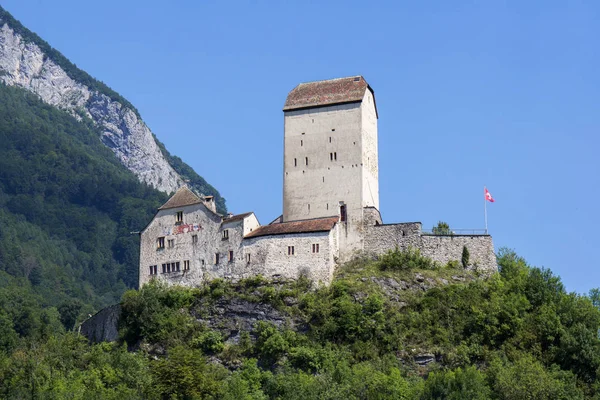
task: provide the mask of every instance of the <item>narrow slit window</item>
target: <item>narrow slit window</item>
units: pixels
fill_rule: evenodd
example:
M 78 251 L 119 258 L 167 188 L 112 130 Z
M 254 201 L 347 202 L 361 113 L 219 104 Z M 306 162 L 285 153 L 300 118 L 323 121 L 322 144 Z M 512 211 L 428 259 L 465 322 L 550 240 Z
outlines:
M 309 166 L 308 165 L 308 157 L 305 157 L 305 165 Z
M 197 244 L 198 242 L 198 236 L 196 235 L 192 235 L 192 244 Z
M 294 255 L 294 246 L 288 246 L 288 255 Z
M 334 152 L 334 160 L 338 161 L 337 160 L 337 152 Z
M 312 252 L 315 253 L 319 253 L 319 244 L 312 244 Z
M 228 261 L 231 262 L 234 260 L 234 252 L 230 250 L 229 252 L 229 256 Z
M 155 265 L 154 266 L 154 275 L 157 275 L 157 267 L 159 266 Z
M 251 258 L 251 254 L 249 253 L 247 253 L 246 256 L 246 262 L 249 263 L 250 263 Z
M 153 275 L 153 266 L 151 266 L 149 267 L 150 273 L 148 274 Z
M 332 137 L 329 137 L 329 143 L 332 143 Z
M 333 153 L 330 153 L 330 161 L 333 161 Z
M 300 141 L 301 147 L 303 146 L 303 140 Z
M 219 257 L 220 259 L 219 255 L 220 257 L 219 253 L 215 253 L 215 260 L 214 264 L 216 265 L 219 264 Z
M 340 208 L 340 220 L 341 222 L 345 222 L 347 219 L 347 210 L 346 205 L 341 205 Z
M 297 165 L 297 160 L 298 159 L 294 158 L 294 164 L 295 168 Z
M 184 260 L 183 263 L 183 269 L 184 271 L 188 271 L 190 268 L 190 261 L 188 260 Z

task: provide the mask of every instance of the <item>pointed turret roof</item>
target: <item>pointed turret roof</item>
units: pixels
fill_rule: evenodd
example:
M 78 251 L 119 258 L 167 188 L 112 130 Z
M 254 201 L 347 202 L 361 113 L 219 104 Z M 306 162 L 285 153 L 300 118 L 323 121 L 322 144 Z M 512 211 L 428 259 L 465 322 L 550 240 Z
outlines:
M 158 209 L 161 210 L 173 208 L 177 208 L 190 205 L 202 203 L 202 199 L 197 195 L 191 191 L 188 187 L 184 186 L 179 188 L 175 194 L 164 204 Z

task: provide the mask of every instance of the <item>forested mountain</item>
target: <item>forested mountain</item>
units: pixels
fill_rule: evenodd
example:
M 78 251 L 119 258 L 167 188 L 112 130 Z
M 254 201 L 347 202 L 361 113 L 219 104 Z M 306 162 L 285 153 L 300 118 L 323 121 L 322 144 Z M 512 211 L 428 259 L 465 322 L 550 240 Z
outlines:
M 105 146 L 111 149 L 123 165 L 136 175 L 139 180 L 164 192 L 175 192 L 184 182 L 200 193 L 214 196 L 218 211 L 222 213 L 226 212 L 225 202 L 218 191 L 179 158 L 170 154 L 163 144 L 159 142 L 143 121 L 139 113 L 132 104 L 102 82 L 95 79 L 85 72 L 78 68 L 63 55 L 12 17 L 7 11 L 0 7 L 0 81 L 8 85 L 23 88 L 37 95 L 42 101 L 65 110 L 79 120 L 83 118 L 90 120 L 97 129 L 97 135 Z
M 136 286 L 139 251 L 137 231 L 145 226 L 170 192 L 185 182 L 202 194 L 214 195 L 219 212 L 226 212 L 225 201 L 216 190 L 179 158 L 170 154 L 143 122 L 135 107 L 109 87 L 78 68 L 59 52 L 12 17 L 0 6 L 0 286 L 19 287 L 25 292 L 38 295 L 43 306 L 64 306 L 84 315 L 118 301 L 125 290 Z
M 34 296 L 21 303 L 9 300 L 23 288 L 0 288 L 0 397 L 10 399 L 32 398 L 175 399 L 352 399 L 553 400 L 597 399 L 600 394 L 598 383 L 600 356 L 598 290 L 590 298 L 566 292 L 559 278 L 547 270 L 531 267 L 513 252 L 502 250 L 499 255 L 500 272 L 485 279 L 455 263 L 440 267 L 416 254 L 393 252 L 377 261 L 361 260 L 341 267 L 330 287 L 314 288 L 305 278 L 292 282 L 267 281 L 258 276 L 233 284 L 218 279 L 201 288 L 167 287 L 152 282 L 138 291 L 127 291 L 121 302 L 120 342 L 91 345 L 79 335 L 65 332 L 58 318 L 69 324 L 69 307 L 40 309 L 41 300 Z
M 45 304 L 57 305 L 77 299 L 95 309 L 116 302 L 127 287 L 135 287 L 137 283 L 138 235 L 134 233 L 144 227 L 167 196 L 138 181 L 136 177 L 119 163 L 111 152 L 99 141 L 96 126 L 89 120 L 78 121 L 68 114 L 42 102 L 34 95 L 23 90 L 0 84 L 0 269 L 5 286 L 17 284 L 30 286 L 34 292 L 41 294 Z

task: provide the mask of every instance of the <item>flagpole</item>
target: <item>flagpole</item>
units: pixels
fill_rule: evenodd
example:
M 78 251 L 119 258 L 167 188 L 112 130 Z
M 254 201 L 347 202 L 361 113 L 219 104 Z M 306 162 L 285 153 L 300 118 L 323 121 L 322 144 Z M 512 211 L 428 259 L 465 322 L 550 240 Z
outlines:
M 488 232 L 487 213 L 487 201 L 485 193 L 486 193 L 486 188 L 484 185 L 484 210 L 485 228 L 485 233 L 487 236 Z

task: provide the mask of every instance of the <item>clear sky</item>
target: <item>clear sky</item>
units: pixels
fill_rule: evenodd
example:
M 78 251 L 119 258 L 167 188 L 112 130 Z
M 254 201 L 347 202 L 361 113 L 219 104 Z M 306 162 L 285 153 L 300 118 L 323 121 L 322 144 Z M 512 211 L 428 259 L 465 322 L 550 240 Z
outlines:
M 220 191 L 232 212 L 255 211 L 263 224 L 280 215 L 282 206 L 283 115 L 281 110 L 288 91 L 301 82 L 362 74 L 375 91 L 379 114 L 380 207 L 384 222 L 420 221 L 429 229 L 441 219 L 454 228 L 484 228 L 483 188 L 485 184 L 497 201 L 488 207 L 489 229 L 497 249 L 509 246 L 534 265 L 546 267 L 562 277 L 568 290 L 582 292 L 600 286 L 600 222 L 599 207 L 600 139 L 600 1 L 433 1 L 415 2 L 295 1 L 167 1 L 0 0 L 4 8 L 79 66 L 130 100 L 159 139 Z

